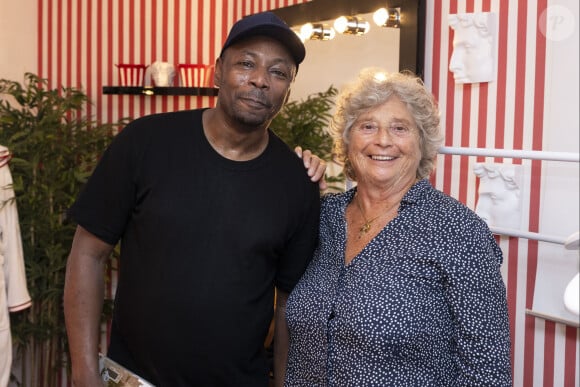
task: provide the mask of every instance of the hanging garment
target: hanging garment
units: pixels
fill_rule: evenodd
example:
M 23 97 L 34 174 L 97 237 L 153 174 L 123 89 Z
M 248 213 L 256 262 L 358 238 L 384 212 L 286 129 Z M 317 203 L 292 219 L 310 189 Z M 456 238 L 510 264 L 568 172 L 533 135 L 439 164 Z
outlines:
M 7 148 L 0 145 L 0 387 L 7 386 L 11 370 L 12 356 L 12 350 L 9 312 L 16 312 L 31 307 L 31 298 L 28 292 L 26 280 L 21 236 L 12 178 L 8 165 L 11 155 Z

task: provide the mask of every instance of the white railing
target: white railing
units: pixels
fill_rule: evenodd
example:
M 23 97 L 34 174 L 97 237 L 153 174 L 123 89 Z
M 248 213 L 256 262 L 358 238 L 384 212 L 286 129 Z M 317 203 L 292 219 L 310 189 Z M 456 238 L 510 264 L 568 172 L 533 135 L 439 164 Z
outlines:
M 564 152 L 540 151 L 521 150 L 499 149 L 476 148 L 460 147 L 439 147 L 439 153 L 443 154 L 475 156 L 494 157 L 500 157 L 524 159 L 530 159 L 556 161 L 575 162 L 580 162 L 580 153 Z
M 548 161 L 580 162 L 580 153 L 564 152 L 542 151 L 519 150 L 501 149 L 475 148 L 465 147 L 442 147 L 437 151 L 441 154 L 473 156 L 498 157 L 525 159 L 530 159 Z M 564 245 L 567 238 L 558 236 L 548 235 L 527 231 L 512 229 L 508 229 L 489 226 L 493 234 L 518 237 L 535 240 Z

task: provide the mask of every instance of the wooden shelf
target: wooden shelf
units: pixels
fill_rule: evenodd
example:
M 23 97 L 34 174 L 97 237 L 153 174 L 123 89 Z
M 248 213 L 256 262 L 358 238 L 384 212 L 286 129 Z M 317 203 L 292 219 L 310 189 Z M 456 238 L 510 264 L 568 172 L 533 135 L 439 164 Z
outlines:
M 150 96 L 157 95 L 175 95 L 198 96 L 217 96 L 220 89 L 208 87 L 142 87 L 120 86 L 103 86 L 103 94 L 118 94 L 141 95 L 146 95 Z

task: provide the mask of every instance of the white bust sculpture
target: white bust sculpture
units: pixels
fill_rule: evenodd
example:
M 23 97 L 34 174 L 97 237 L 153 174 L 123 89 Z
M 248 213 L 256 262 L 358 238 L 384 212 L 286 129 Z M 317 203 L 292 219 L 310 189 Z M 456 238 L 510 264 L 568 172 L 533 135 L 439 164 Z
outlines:
M 171 86 L 176 73 L 175 68 L 172 64 L 166 62 L 156 61 L 150 67 L 151 75 L 155 86 L 164 87 Z
M 495 164 L 475 163 L 473 171 L 480 179 L 478 194 L 479 195 L 475 212 L 490 226 L 499 227 L 509 229 L 519 229 L 521 221 L 521 166 L 512 164 Z
M 450 60 L 449 69 L 454 75 L 455 83 L 470 83 L 487 82 L 495 80 L 496 76 L 495 56 L 496 28 L 496 13 L 486 12 L 484 13 L 475 13 L 453 14 L 449 15 L 449 26 L 454 30 L 453 39 L 453 52 Z
M 570 312 L 576 315 L 576 316 L 580 316 L 580 272 L 578 272 L 567 285 L 565 289 L 564 297 L 563 297 L 565 308 Z M 579 250 L 579 232 L 576 232 L 568 237 L 565 243 L 565 248 L 569 250 Z

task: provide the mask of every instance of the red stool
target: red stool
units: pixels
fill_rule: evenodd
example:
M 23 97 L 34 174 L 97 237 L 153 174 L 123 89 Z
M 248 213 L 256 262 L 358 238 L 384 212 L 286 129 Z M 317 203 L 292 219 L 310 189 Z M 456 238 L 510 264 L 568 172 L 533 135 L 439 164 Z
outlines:
M 145 72 L 148 66 L 140 64 L 116 64 L 117 68 L 118 66 L 119 74 L 120 86 L 143 86 L 144 82 Z
M 214 65 L 197 64 L 178 64 L 178 69 L 181 82 L 181 86 L 186 87 L 213 87 L 213 79 L 215 67 Z

